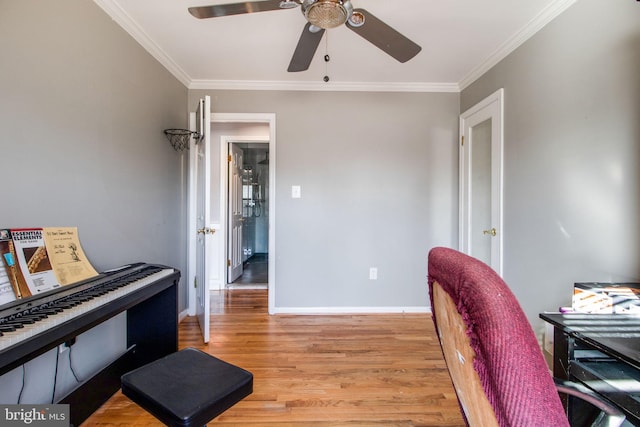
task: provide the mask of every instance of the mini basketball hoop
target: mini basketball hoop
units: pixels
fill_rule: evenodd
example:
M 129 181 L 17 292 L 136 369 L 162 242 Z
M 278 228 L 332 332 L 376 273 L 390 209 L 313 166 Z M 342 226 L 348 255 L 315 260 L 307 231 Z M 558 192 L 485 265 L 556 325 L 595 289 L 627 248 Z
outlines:
M 165 129 L 164 132 L 173 148 L 177 151 L 184 151 L 185 149 L 189 150 L 189 144 L 191 136 L 198 142 L 200 138 L 198 132 L 188 130 L 184 129 Z

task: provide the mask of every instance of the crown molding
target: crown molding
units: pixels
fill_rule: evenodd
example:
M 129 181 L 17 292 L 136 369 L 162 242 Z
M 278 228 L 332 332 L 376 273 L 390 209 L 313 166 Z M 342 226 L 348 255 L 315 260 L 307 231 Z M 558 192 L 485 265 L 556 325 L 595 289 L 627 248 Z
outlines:
M 157 60 L 187 88 L 192 80 L 184 70 L 152 40 L 150 36 L 123 10 L 115 0 L 93 0 L 101 8 L 120 26 L 128 33 L 146 50 Z
M 459 87 L 457 83 L 429 83 L 411 82 L 407 83 L 389 82 L 384 83 L 378 82 L 344 82 L 288 81 L 245 81 L 223 80 L 192 80 L 188 87 L 189 89 L 228 90 L 267 90 L 290 91 L 346 91 L 355 92 L 359 91 L 370 92 L 459 92 Z
M 92 0 L 100 7 L 187 88 L 192 89 L 237 90 L 319 91 L 404 92 L 449 92 L 458 93 L 470 85 L 577 1 L 578 0 L 557 0 L 551 3 L 524 27 L 516 33 L 504 43 L 493 53 L 469 73 L 459 83 L 389 82 L 356 82 L 282 81 L 246 81 L 224 80 L 200 80 L 192 79 L 178 64 L 155 43 L 149 36 L 119 5 L 116 0 Z
M 357 91 L 380 92 L 459 92 L 458 83 L 431 83 L 411 82 L 405 83 L 391 82 L 387 83 L 373 82 L 319 82 L 257 81 L 211 80 L 194 80 L 165 52 L 154 42 L 151 38 L 120 6 L 116 0 L 93 0 L 103 10 L 184 85 L 190 89 L 245 90 L 333 91 Z
M 461 92 L 467 87 L 497 64 L 539 31 L 577 1 L 578 0 L 558 0 L 551 3 L 527 24 L 527 25 L 517 32 L 504 43 L 493 53 L 459 82 L 458 86 Z

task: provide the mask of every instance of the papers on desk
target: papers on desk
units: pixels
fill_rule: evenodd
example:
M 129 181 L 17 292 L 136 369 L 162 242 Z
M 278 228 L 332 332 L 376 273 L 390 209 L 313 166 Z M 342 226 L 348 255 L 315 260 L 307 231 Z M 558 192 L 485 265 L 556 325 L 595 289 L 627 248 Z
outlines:
M 589 283 L 575 283 L 572 301 L 572 307 L 575 312 L 586 313 L 602 313 L 609 314 L 624 313 L 628 314 L 633 313 L 640 313 L 640 283 L 614 283 L 593 282 Z

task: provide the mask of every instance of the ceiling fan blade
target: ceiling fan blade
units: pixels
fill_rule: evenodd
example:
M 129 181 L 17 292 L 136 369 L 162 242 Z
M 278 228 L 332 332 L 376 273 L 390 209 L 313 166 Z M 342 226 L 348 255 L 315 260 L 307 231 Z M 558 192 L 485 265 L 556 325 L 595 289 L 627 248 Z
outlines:
M 354 26 L 347 20 L 346 26 L 353 31 L 391 56 L 400 62 L 404 63 L 414 57 L 421 51 L 421 47 L 364 9 L 354 9 L 354 15 L 357 11 L 365 16 L 364 24 L 358 27 Z
M 311 25 L 310 23 L 307 23 L 304 28 L 297 45 L 287 71 L 290 72 L 295 72 L 304 71 L 308 69 L 320 42 L 324 34 L 325 30 Z
M 252 1 L 219 5 L 201 6 L 188 8 L 188 11 L 195 17 L 201 19 L 249 13 L 276 10 L 281 9 L 280 4 L 282 0 L 264 0 L 262 1 Z

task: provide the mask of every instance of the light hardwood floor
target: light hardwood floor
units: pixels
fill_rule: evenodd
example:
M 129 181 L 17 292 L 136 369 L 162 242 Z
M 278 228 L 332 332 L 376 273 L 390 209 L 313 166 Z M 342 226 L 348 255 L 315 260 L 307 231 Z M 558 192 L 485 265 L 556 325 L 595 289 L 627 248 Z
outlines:
M 210 426 L 320 427 L 331 426 L 464 426 L 430 315 L 426 314 L 341 315 L 321 316 L 267 315 L 267 290 L 233 290 L 212 293 L 211 339 L 207 345 L 202 344 L 196 318 L 187 318 L 181 322 L 179 330 L 179 348 L 195 347 L 254 373 L 254 393 L 210 422 Z M 118 392 L 85 422 L 82 426 L 159 426 L 158 421 Z

